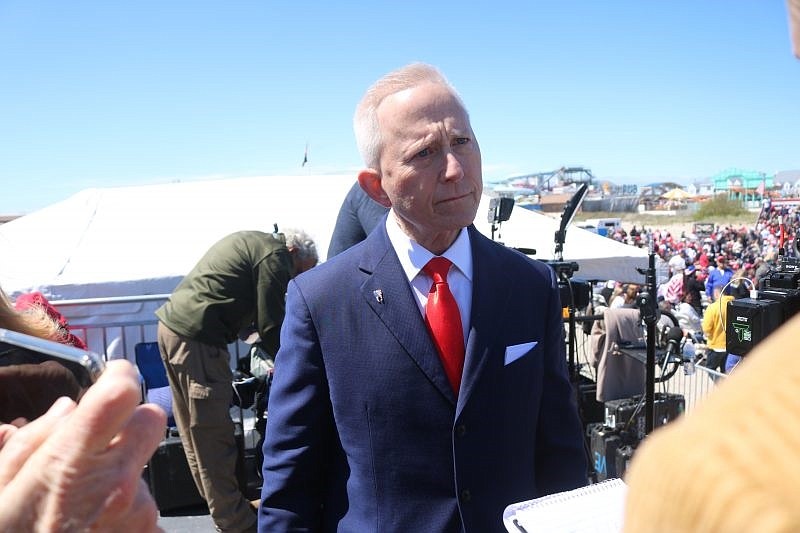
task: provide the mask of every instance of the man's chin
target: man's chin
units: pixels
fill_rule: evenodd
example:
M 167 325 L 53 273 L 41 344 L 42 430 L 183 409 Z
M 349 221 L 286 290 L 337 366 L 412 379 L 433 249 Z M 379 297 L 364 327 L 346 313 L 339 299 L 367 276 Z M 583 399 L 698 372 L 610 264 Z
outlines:
M 469 214 L 461 213 L 448 215 L 446 214 L 442 214 L 442 219 L 445 223 L 441 225 L 448 230 L 453 231 L 459 230 L 470 225 L 474 222 L 477 211 L 474 211 Z
M 439 216 L 461 220 L 468 220 L 467 225 L 473 221 L 477 213 L 479 202 L 475 197 L 469 196 L 438 203 L 436 206 L 436 212 Z

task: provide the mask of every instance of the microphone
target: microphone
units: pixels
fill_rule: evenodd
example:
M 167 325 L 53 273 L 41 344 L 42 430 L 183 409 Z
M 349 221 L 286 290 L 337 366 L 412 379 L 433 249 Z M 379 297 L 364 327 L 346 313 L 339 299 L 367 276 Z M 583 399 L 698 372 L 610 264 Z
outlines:
M 673 326 L 664 329 L 666 330 L 665 336 L 667 343 L 666 354 L 666 358 L 668 361 L 673 354 L 680 354 L 681 350 L 681 344 L 683 337 L 683 332 L 680 327 Z
M 665 326 L 662 332 L 663 337 L 666 341 L 666 351 L 664 355 L 663 362 L 664 368 L 669 363 L 682 363 L 684 368 L 684 374 L 689 375 L 694 374 L 694 364 L 693 357 L 690 361 L 682 355 L 682 347 L 684 335 L 682 329 L 677 326 Z

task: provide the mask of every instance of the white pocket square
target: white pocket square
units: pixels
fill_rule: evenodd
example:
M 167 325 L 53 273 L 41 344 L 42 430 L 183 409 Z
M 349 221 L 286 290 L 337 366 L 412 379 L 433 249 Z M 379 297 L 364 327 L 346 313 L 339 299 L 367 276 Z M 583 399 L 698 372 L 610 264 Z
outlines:
M 536 340 L 531 342 L 508 346 L 506 347 L 504 364 L 508 365 L 523 356 L 535 347 L 538 343 Z

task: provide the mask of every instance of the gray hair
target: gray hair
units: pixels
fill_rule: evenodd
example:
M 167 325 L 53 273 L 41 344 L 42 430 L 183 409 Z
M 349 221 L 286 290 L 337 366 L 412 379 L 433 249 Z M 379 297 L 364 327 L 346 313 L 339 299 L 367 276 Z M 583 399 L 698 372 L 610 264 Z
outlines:
M 312 260 L 317 264 L 319 260 L 315 242 L 311 238 L 304 230 L 293 228 L 287 228 L 282 230 L 285 237 L 285 241 L 286 245 L 289 250 L 295 250 L 300 261 Z
M 377 117 L 377 110 L 384 99 L 396 93 L 428 83 L 440 84 L 446 87 L 458 101 L 462 108 L 466 109 L 460 96 L 456 90 L 438 69 L 428 64 L 422 63 L 412 63 L 386 74 L 369 87 L 356 108 L 353 123 L 357 146 L 366 167 L 378 170 L 379 166 L 382 147 L 381 142 L 381 134 Z

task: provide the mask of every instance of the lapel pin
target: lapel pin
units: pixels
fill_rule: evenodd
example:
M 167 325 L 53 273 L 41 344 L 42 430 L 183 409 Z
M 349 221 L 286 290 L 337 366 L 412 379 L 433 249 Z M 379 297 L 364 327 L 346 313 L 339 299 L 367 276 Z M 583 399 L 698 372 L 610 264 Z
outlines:
M 373 293 L 377 302 L 377 303 L 382 304 L 384 300 L 383 295 L 383 293 L 381 289 L 377 289 L 373 291 Z

